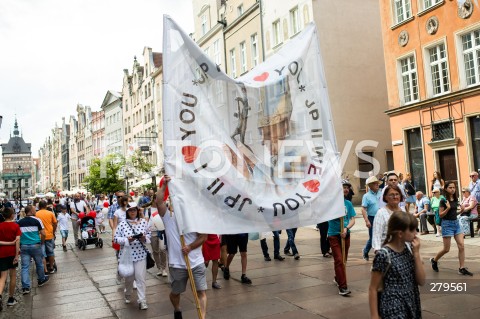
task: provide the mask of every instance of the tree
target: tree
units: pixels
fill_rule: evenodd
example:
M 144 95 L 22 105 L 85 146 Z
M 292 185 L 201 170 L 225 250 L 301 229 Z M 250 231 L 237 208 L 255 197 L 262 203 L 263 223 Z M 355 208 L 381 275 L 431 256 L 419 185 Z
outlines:
M 156 177 L 154 171 L 153 173 L 154 164 L 150 163 L 140 150 L 137 150 L 130 158 L 131 165 L 137 170 L 143 173 L 148 173 L 151 177 L 152 179 L 151 188 L 149 184 L 149 188 L 156 190 Z
M 119 172 L 123 167 L 125 163 L 124 159 L 120 156 L 116 154 L 111 154 L 102 159 L 97 158 L 93 160 L 91 167 L 90 165 L 89 173 L 84 179 L 83 183 L 88 190 L 94 194 L 105 192 L 106 193 L 112 193 L 124 189 L 124 179 L 119 176 Z

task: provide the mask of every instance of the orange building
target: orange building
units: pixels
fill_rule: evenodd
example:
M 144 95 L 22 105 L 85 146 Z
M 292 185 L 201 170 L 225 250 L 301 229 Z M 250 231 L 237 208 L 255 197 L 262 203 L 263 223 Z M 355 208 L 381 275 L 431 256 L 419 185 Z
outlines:
M 453 180 L 462 187 L 469 184 L 469 173 L 480 168 L 480 8 L 471 0 L 462 1 L 452 0 L 379 0 L 388 92 L 388 108 L 386 112 L 390 118 L 391 131 L 395 168 L 399 172 L 411 172 L 417 190 L 431 190 L 434 171 L 439 171 L 445 180 Z

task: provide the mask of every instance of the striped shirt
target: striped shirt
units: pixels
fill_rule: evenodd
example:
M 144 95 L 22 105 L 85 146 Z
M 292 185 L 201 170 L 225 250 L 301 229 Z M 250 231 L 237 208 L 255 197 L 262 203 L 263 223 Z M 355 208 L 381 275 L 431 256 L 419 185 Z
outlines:
M 18 221 L 18 224 L 22 233 L 20 239 L 20 245 L 31 245 L 40 244 L 41 242 L 39 231 L 43 229 L 42 221 L 34 217 L 28 216 Z

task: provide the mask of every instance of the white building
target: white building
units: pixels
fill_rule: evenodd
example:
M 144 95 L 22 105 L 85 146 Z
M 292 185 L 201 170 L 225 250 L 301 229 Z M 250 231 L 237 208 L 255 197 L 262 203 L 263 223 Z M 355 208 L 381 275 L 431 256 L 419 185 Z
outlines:
M 122 96 L 120 92 L 109 90 L 106 94 L 102 103 L 101 108 L 104 112 L 105 120 L 105 141 L 106 155 L 115 154 L 124 154 L 124 136 L 123 123 L 122 100 Z

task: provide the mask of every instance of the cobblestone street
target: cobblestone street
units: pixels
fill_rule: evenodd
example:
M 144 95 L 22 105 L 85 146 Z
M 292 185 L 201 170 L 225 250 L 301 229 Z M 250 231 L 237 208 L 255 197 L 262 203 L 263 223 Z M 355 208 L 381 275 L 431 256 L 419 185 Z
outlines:
M 369 318 L 368 291 L 371 262 L 365 262 L 361 257 L 361 251 L 367 236 L 362 218 L 357 218 L 352 234 L 352 240 L 347 271 L 349 287 L 353 293 L 348 297 L 340 297 L 333 281 L 333 260 L 321 256 L 319 246 L 319 233 L 311 227 L 299 229 L 296 240 L 301 257 L 298 261 L 288 256 L 284 262 L 275 261 L 265 262 L 258 241 L 249 241 L 249 258 L 247 275 L 254 281 L 251 286 L 241 285 L 240 280 L 240 257 L 236 257 L 231 265 L 232 278 L 228 281 L 223 280 L 221 270 L 219 283 L 224 287 L 219 290 L 208 289 L 208 318 L 331 318 Z M 84 251 L 74 248 L 72 239 L 67 252 L 63 252 L 60 246 L 56 248 L 58 272 L 50 276 L 51 281 L 41 289 L 34 286 L 30 295 L 21 296 L 21 284 L 18 278 L 16 297 L 20 304 L 4 309 L 0 318 L 89 318 L 172 318 L 172 308 L 168 296 L 169 290 L 168 279 L 155 276 L 156 268 L 150 269 L 147 279 L 147 301 L 150 309 L 141 312 L 134 301 L 128 305 L 123 301 L 123 284 L 117 285 L 115 281 L 116 259 L 109 243 L 110 234 L 104 234 L 105 245 L 103 249 L 90 246 Z M 478 278 L 480 270 L 479 237 L 466 239 L 467 265 L 476 276 L 467 278 L 457 275 L 456 246 L 452 245 L 451 252 L 440 261 L 440 273 L 433 273 L 427 260 L 441 247 L 441 239 L 431 235 L 422 236 L 422 255 L 425 263 L 427 282 L 437 279 L 449 279 L 467 283 L 467 294 L 434 294 L 422 291 L 423 318 L 474 318 L 480 309 L 480 282 Z M 192 294 L 188 289 L 181 301 L 184 318 L 197 318 Z M 285 244 L 286 234 L 282 233 L 281 244 Z M 211 272 L 206 278 L 211 286 Z M 273 248 L 272 240 L 268 239 L 269 247 Z

